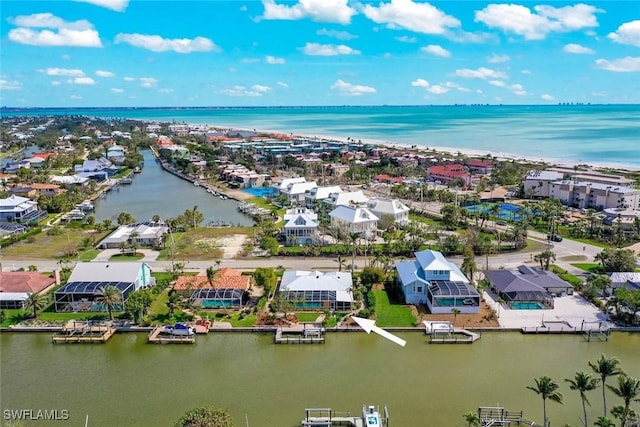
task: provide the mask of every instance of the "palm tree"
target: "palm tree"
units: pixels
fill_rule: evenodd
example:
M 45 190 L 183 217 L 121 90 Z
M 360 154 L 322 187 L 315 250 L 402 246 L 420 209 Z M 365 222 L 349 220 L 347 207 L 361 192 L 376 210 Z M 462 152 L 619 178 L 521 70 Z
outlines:
M 342 269 L 345 265 L 345 258 L 340 255 L 338 255 L 336 259 L 334 261 L 338 263 L 339 272 L 341 272 Z
M 615 423 L 610 419 L 606 417 L 602 416 L 599 416 L 594 424 L 594 426 L 599 427 L 615 427 Z
M 562 394 L 557 391 L 559 387 L 557 383 L 553 381 L 549 376 L 543 376 L 534 380 L 536 384 L 533 388 L 532 386 L 527 386 L 527 388 L 533 391 L 537 394 L 541 396 L 543 401 L 543 406 L 544 426 L 547 427 L 549 424 L 547 416 L 546 401 L 547 399 L 561 404 L 563 398 Z
M 612 358 L 608 358 L 603 354 L 595 363 L 589 362 L 589 366 L 592 368 L 595 373 L 599 375 L 602 383 L 602 389 L 604 412 L 603 416 L 606 417 L 607 415 L 606 395 L 605 391 L 606 391 L 605 385 L 607 377 L 611 376 L 615 376 L 621 374 L 622 370 L 618 366 L 620 362 L 617 358 L 613 357 Z
M 469 412 L 462 415 L 468 427 L 476 427 L 480 426 L 480 419 L 477 414 L 472 412 Z
M 173 316 L 174 312 L 179 306 L 181 298 L 180 294 L 176 291 L 173 289 L 169 291 L 166 305 L 168 309 L 169 318 Z
M 457 308 L 453 308 L 452 307 L 451 312 L 454 316 L 454 323 L 457 316 L 457 315 L 461 313 L 461 310 Z
M 610 390 L 624 401 L 624 408 L 621 415 L 621 427 L 625 427 L 629 417 L 631 401 L 640 401 L 638 397 L 640 394 L 640 381 L 639 379 L 623 374 L 618 377 L 618 386 L 614 387 L 610 385 L 606 385 Z
M 574 379 L 565 379 L 570 385 L 570 390 L 577 390 L 580 394 L 583 410 L 583 423 L 585 427 L 589 426 L 588 425 L 587 415 L 586 408 L 586 404 L 591 405 L 586 396 L 586 392 L 593 390 L 597 388 L 598 380 L 597 378 L 593 378 L 590 374 L 581 371 L 576 373 Z
M 206 274 L 207 280 L 211 288 L 213 288 L 213 280 L 215 276 L 215 272 L 214 268 L 210 266 L 211 267 L 207 267 L 206 272 Z
M 109 319 L 113 321 L 113 315 L 112 311 L 114 306 L 121 305 L 122 303 L 122 294 L 120 290 L 116 287 L 112 285 L 108 285 L 107 287 L 103 287 L 99 288 L 95 298 L 96 302 L 103 305 L 107 307 L 107 310 L 109 315 Z
M 32 309 L 33 311 L 33 315 L 36 319 L 39 311 L 44 308 L 47 304 L 47 297 L 44 295 L 36 293 L 29 293 L 25 302 L 25 307 L 27 310 Z
M 355 260 L 356 256 L 357 242 L 361 235 L 361 233 L 359 232 L 351 232 L 353 233 L 349 233 L 349 238 L 352 244 L 352 259 L 351 268 L 352 274 L 355 270 Z

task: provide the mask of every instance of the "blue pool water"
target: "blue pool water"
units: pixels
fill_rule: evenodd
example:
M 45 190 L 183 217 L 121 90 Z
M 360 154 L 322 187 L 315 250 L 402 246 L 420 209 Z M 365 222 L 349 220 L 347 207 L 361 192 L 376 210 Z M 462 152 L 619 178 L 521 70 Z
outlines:
M 512 309 L 521 310 L 541 309 L 545 308 L 543 304 L 538 302 L 512 302 L 510 305 Z
M 521 208 L 519 206 L 505 203 L 504 203 L 499 206 L 498 217 L 504 220 L 517 221 L 521 218 L 519 212 Z M 493 206 L 493 204 L 482 203 L 477 205 L 467 206 L 466 209 L 471 212 L 477 212 L 481 213 L 486 212 L 490 212 Z
M 252 188 L 246 188 L 242 190 L 254 196 L 260 197 L 264 197 L 275 196 L 276 194 L 276 189 L 272 187 L 256 187 Z

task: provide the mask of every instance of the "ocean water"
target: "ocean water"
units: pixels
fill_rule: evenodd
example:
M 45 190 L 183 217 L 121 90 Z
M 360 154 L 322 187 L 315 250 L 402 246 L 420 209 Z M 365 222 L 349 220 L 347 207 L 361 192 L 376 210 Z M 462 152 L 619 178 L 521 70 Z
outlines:
M 29 115 L 83 115 L 106 118 L 126 118 L 213 125 L 253 130 L 273 131 L 307 136 L 330 137 L 394 144 L 405 144 L 431 148 L 446 148 L 457 150 L 525 157 L 536 160 L 541 159 L 570 164 L 580 163 L 603 164 L 640 168 L 640 105 L 558 105 L 554 106 L 396 106 L 360 107 L 354 106 L 334 107 L 156 108 L 39 109 L 12 111 L 2 110 L 2 116 Z

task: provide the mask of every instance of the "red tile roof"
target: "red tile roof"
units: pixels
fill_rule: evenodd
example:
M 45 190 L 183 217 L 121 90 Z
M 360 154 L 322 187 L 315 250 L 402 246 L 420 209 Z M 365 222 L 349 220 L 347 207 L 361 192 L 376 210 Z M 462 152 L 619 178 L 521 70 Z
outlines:
M 25 293 L 39 293 L 45 291 L 56 283 L 55 278 L 43 274 L 38 272 L 0 272 L 0 292 Z
M 453 164 L 451 165 L 441 165 L 433 166 L 428 169 L 429 174 L 434 174 L 442 176 L 455 177 L 464 177 L 468 175 L 468 171 L 461 165 L 457 164 Z
M 216 271 L 212 284 L 209 284 L 206 275 L 188 276 L 181 276 L 177 278 L 174 284 L 174 289 L 179 291 L 182 290 L 194 290 L 203 288 L 226 289 L 240 289 L 244 290 L 249 288 L 251 283 L 251 276 L 243 275 L 241 271 L 229 268 L 224 268 Z
M 467 165 L 475 167 L 479 167 L 490 168 L 494 166 L 493 163 L 475 159 L 470 159 L 466 161 Z

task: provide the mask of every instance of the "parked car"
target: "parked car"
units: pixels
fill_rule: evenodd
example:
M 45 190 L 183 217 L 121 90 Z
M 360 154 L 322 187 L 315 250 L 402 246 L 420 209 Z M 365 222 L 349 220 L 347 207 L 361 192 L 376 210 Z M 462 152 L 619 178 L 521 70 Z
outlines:
M 561 242 L 563 239 L 560 235 L 556 234 L 550 235 L 549 233 L 547 236 L 547 240 L 550 240 L 556 242 Z

